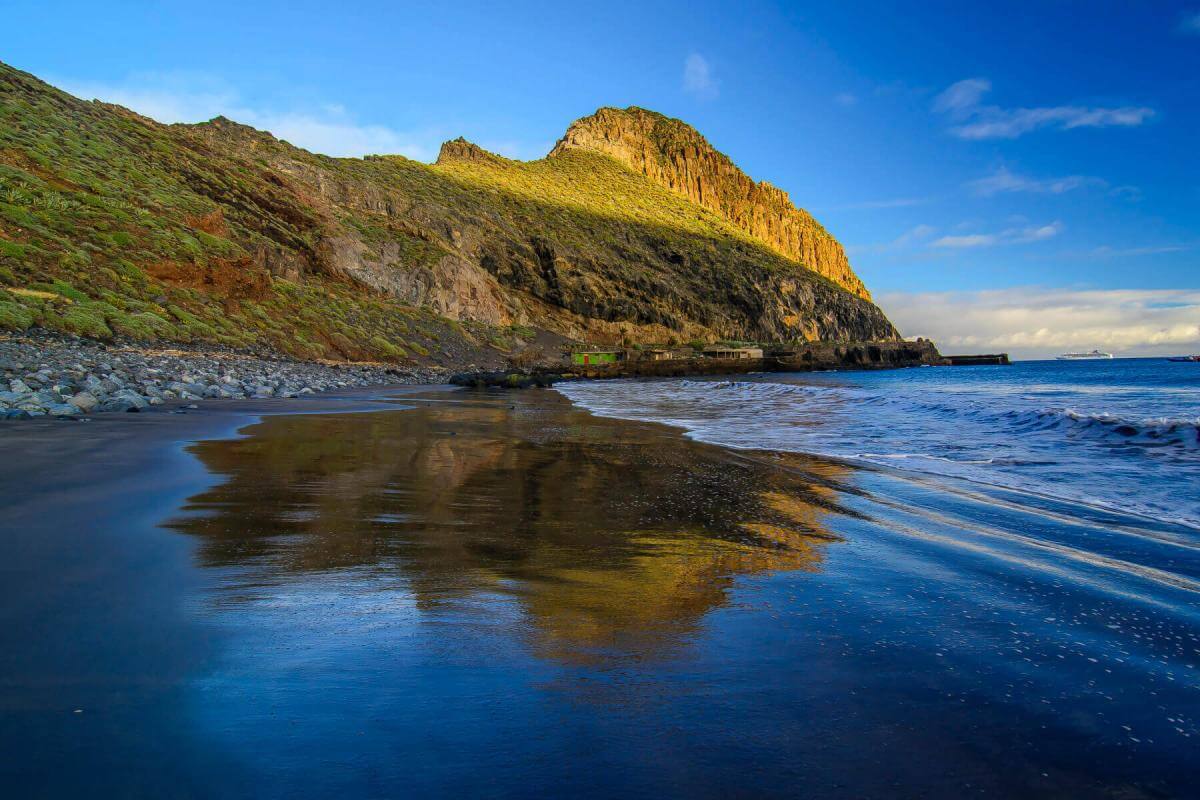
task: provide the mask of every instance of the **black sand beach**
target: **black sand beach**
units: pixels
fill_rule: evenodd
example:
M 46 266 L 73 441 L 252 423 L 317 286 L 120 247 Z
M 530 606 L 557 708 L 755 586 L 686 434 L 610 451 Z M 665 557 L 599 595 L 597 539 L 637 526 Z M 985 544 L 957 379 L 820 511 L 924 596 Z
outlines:
M 735 451 L 688 441 L 669 427 L 593 418 L 552 391 L 474 392 L 408 387 L 287 400 L 200 403 L 194 413 L 105 414 L 89 422 L 34 420 L 3 427 L 0 664 L 0 786 L 10 796 L 520 796 L 567 793 L 584 796 L 793 796 L 799 787 L 816 796 L 1185 796 L 1197 775 L 1191 749 L 1196 689 L 1187 682 L 1190 589 L 1075 561 L 1003 533 L 1064 525 L 976 493 L 807 456 Z

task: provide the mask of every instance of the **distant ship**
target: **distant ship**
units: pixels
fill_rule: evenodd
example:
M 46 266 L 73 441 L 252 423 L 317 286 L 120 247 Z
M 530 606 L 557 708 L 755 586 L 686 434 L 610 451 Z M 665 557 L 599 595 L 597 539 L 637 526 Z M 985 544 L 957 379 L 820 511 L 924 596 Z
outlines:
M 1113 359 L 1113 354 L 1096 350 L 1086 353 L 1066 353 L 1056 357 L 1057 360 L 1096 360 Z
M 1200 354 L 1194 354 L 1192 355 L 1184 356 L 1168 357 L 1167 361 L 1176 362 L 1200 362 Z

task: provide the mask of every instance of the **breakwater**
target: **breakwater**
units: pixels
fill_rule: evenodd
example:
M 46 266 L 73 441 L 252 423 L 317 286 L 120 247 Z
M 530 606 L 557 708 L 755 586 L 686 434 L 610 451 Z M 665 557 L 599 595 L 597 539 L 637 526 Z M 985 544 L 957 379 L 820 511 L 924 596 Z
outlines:
M 1007 353 L 1000 353 L 996 354 L 958 355 L 949 355 L 944 357 L 950 366 L 970 366 L 993 365 L 1008 365 L 1011 363 Z

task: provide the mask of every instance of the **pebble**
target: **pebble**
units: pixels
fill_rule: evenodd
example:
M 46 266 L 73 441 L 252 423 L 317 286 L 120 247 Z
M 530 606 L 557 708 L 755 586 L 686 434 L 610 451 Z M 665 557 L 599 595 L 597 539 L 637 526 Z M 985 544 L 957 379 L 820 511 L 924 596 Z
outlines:
M 170 349 L 135 345 L 111 345 L 38 331 L 21 335 L 0 338 L 0 420 L 28 419 L 40 416 L 74 417 L 101 412 L 137 412 L 172 401 L 288 397 L 305 396 L 328 390 L 375 385 L 432 383 L 446 380 L 440 368 L 415 370 L 379 365 L 335 365 L 297 361 L 267 353 L 254 354 L 169 344 Z

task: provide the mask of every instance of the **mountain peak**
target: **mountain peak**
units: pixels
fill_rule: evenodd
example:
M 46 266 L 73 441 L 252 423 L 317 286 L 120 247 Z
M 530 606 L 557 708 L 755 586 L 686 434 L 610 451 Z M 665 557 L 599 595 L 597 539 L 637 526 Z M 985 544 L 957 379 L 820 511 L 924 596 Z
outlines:
M 624 109 L 605 107 L 573 123 L 551 151 L 551 157 L 576 148 L 605 153 L 657 183 L 713 211 L 784 256 L 798 262 L 862 298 L 869 299 L 869 293 L 850 265 L 842 247 L 809 213 L 794 206 L 786 192 L 766 182 L 756 182 L 739 169 L 728 156 L 716 150 L 699 132 L 685 122 L 634 105 Z
M 501 156 L 488 151 L 461 136 L 455 139 L 444 142 L 441 146 L 438 157 L 435 163 L 440 165 L 455 161 L 490 162 L 495 162 L 503 160 Z

